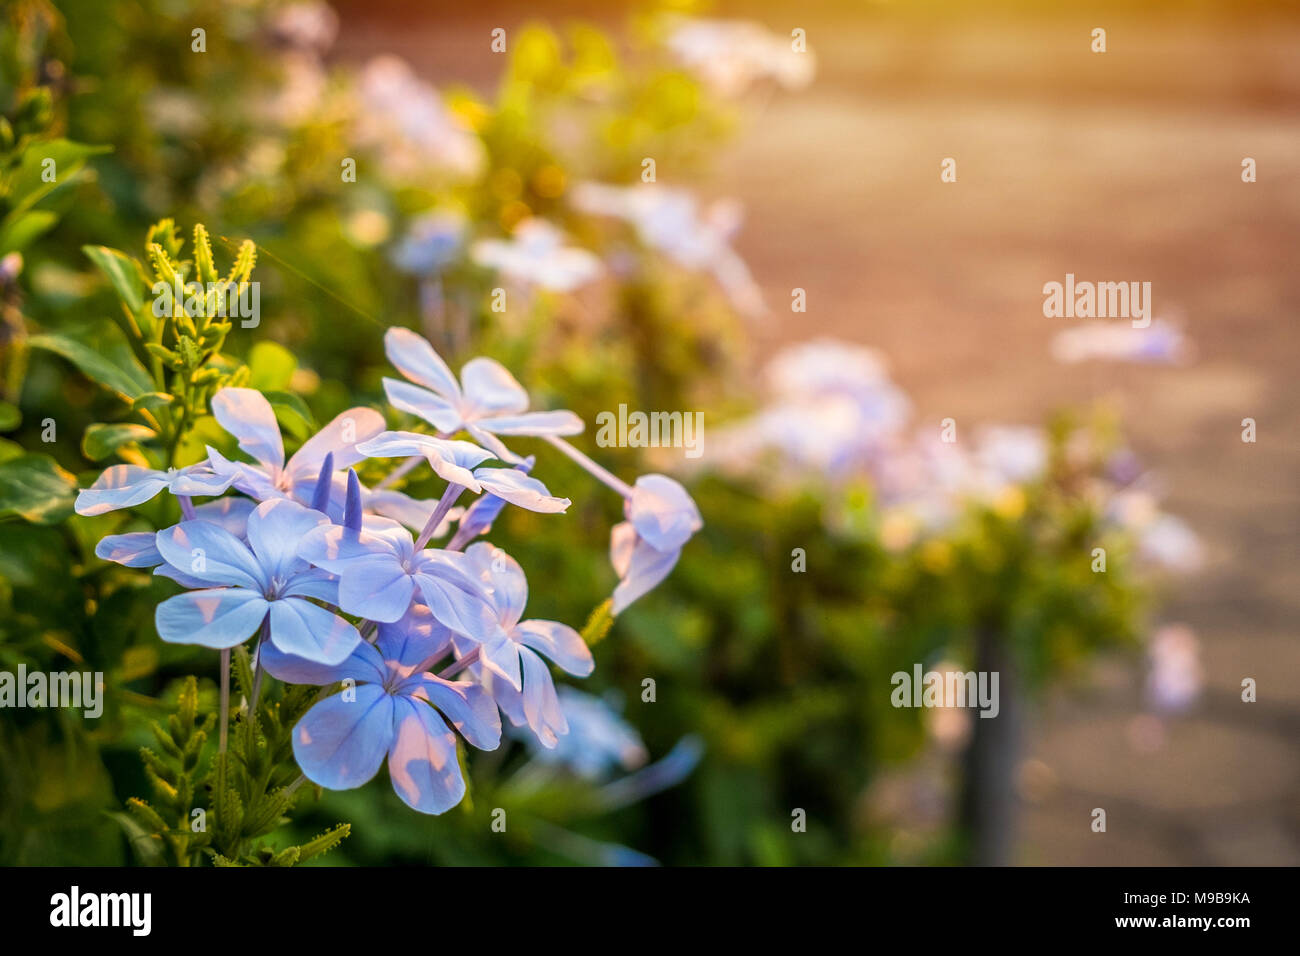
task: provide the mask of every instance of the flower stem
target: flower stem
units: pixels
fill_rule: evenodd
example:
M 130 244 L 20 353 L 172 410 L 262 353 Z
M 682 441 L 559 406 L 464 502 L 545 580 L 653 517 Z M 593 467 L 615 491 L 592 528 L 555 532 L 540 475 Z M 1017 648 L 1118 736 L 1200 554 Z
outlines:
M 224 754 L 227 749 L 229 715 L 231 651 L 228 647 L 221 651 L 220 660 L 221 664 L 220 697 L 219 753 Z
M 479 659 L 480 655 L 481 646 L 475 648 L 467 654 L 446 668 L 435 676 L 444 680 L 456 675 L 474 663 Z
M 626 499 L 630 499 L 633 492 L 632 488 L 561 437 L 548 434 L 545 439 L 554 446 L 604 484 Z
M 420 535 L 416 541 L 414 546 L 417 553 L 423 549 L 464 489 L 464 486 L 453 482 L 448 485 Z
M 196 516 L 194 507 L 190 496 L 186 495 L 178 495 L 178 499 L 184 520 L 193 520 Z

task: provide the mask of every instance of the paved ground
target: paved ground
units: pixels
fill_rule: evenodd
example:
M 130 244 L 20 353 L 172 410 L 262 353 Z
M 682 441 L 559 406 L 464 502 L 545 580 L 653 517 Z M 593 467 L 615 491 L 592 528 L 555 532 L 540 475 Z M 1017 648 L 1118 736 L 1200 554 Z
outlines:
M 1200 704 L 1186 716 L 1154 725 L 1142 719 L 1140 688 L 1131 668 L 1103 663 L 1091 685 L 1056 694 L 1034 721 L 1019 858 L 1039 864 L 1300 864 L 1300 648 L 1294 628 L 1300 606 L 1298 341 L 1300 201 L 1300 21 L 1082 19 L 912 19 L 883 5 L 835 17 L 801 5 L 798 19 L 767 14 L 773 28 L 805 27 L 821 62 L 811 90 L 772 97 L 702 189 L 745 199 L 749 215 L 740 246 L 775 305 L 796 285 L 808 289 L 810 312 L 795 324 L 777 319 L 758 337 L 761 349 L 812 333 L 834 334 L 883 349 L 924 419 L 1037 421 L 1057 405 L 1105 398 L 1121 409 L 1138 449 L 1164 476 L 1170 507 L 1192 523 L 1208 545 L 1209 566 L 1168 602 L 1166 619 L 1187 622 L 1201 638 L 1207 686 Z M 1177 369 L 1056 365 L 1047 357 L 1047 342 L 1064 320 L 1043 319 L 1041 286 L 1069 272 L 1081 278 L 1151 281 L 1157 314 L 1181 318 L 1198 351 L 1194 365 Z M 345 56 L 384 47 L 405 53 L 436 79 L 488 80 L 482 59 L 466 51 L 484 24 L 413 23 L 406 29 L 353 29 L 343 39 Z M 1097 805 L 1109 809 L 1109 834 L 1091 834 L 1088 812 Z M 1110 53 L 1092 54 L 1087 41 L 1093 26 L 1107 26 Z M 1243 705 L 1237 688 L 1244 675 L 1258 678 L 1260 701 Z M 938 165 L 943 157 L 957 158 L 958 183 L 941 184 Z M 1248 155 L 1258 162 L 1259 183 L 1242 184 L 1239 164 Z M 1258 420 L 1258 443 L 1239 441 L 1244 416 Z

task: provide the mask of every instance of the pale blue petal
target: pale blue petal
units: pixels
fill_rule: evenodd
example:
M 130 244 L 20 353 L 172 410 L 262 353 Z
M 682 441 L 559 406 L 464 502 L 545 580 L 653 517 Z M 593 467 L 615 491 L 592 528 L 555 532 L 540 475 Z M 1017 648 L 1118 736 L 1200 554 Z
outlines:
M 392 623 L 384 623 L 378 628 L 375 646 L 385 659 L 407 674 L 431 658 L 439 659 L 451 651 L 451 631 L 437 621 L 426 605 L 414 604 L 400 619 Z
M 266 574 L 273 579 L 283 580 L 305 568 L 306 560 L 300 557 L 298 552 L 303 539 L 318 526 L 328 525 L 328 518 L 319 512 L 287 499 L 273 499 L 260 504 L 249 519 L 247 525 L 248 541 Z
M 351 623 L 330 611 L 301 598 L 286 598 L 270 602 L 270 640 L 277 648 L 286 653 L 327 664 L 339 664 L 349 656 L 361 641 L 360 633 Z
M 613 594 L 612 613 L 617 615 L 637 599 L 650 591 L 666 578 L 679 559 L 681 549 L 664 552 L 655 549 L 637 535 L 635 529 L 630 522 L 623 522 L 613 528 L 611 534 L 611 561 L 621 579 Z
M 386 426 L 382 415 L 370 408 L 355 407 L 342 412 L 299 448 L 290 460 L 286 470 L 297 479 L 313 479 L 318 476 L 326 455 L 333 453 L 334 470 L 344 470 L 367 457 L 356 449 L 356 445 L 381 433 Z
M 231 461 L 211 446 L 207 446 L 209 460 L 214 472 L 220 476 L 230 478 L 233 487 L 247 495 L 260 501 L 283 496 L 269 472 L 261 466 L 247 463 Z
M 522 673 L 520 663 L 520 646 L 506 635 L 483 642 L 480 646 L 480 660 L 485 668 L 517 691 L 522 688 Z
M 581 433 L 586 428 L 581 418 L 571 411 L 565 410 L 531 412 L 514 416 L 504 416 L 478 419 L 475 424 L 481 429 L 502 435 L 536 436 L 555 435 L 573 435 Z
M 322 569 L 310 568 L 294 575 L 287 581 L 280 596 L 287 597 L 305 597 L 312 598 L 334 605 L 339 605 L 339 583 L 337 577 Z
M 473 419 L 494 415 L 514 415 L 525 411 L 529 403 L 528 394 L 507 369 L 494 359 L 478 357 L 471 360 L 462 367 L 461 376 L 465 398 L 474 410 Z
M 314 705 L 293 729 L 293 751 L 300 770 L 316 784 L 334 790 L 354 789 L 371 780 L 383 762 L 393 737 L 393 699 L 377 684 L 363 684 L 354 689 L 355 699 L 345 700 L 346 693 L 336 694 Z
M 541 481 L 510 468 L 485 468 L 475 469 L 474 475 L 484 490 L 519 507 L 539 513 L 563 513 L 571 503 L 569 499 L 552 496 Z
M 704 526 L 696 504 L 680 483 L 663 475 L 651 474 L 637 478 L 628 507 L 628 517 L 641 537 L 657 550 L 667 552 L 681 548 L 691 536 Z
M 482 750 L 494 750 L 499 746 L 501 733 L 500 715 L 490 695 L 479 684 L 444 680 L 427 672 L 412 677 L 399 688 L 401 692 L 427 701 L 446 716 L 458 732 L 473 746 Z
M 262 568 L 248 546 L 222 527 L 203 520 L 196 519 L 182 522 L 170 528 L 156 532 L 156 545 L 167 563 L 182 573 L 210 583 L 246 587 L 264 593 L 269 582 Z
M 152 532 L 133 532 L 106 536 L 97 543 L 95 550 L 96 557 L 133 568 L 154 567 L 163 563 L 164 559 L 156 546 L 156 535 Z
M 502 627 L 507 630 L 513 627 L 522 616 L 528 597 L 528 583 L 522 568 L 517 561 L 503 550 L 488 542 L 477 542 L 469 547 L 462 555 L 447 553 L 447 559 L 478 583 L 497 610 Z
M 552 678 L 549 669 L 541 658 L 527 648 L 520 648 L 519 655 L 523 671 L 523 706 L 527 723 L 541 744 L 548 748 L 554 748 L 558 742 L 558 736 L 568 733 L 568 725 L 559 704 Z
M 389 772 L 394 790 L 407 805 L 422 813 L 440 814 L 457 805 L 465 795 L 465 785 L 457 759 L 455 735 L 446 725 L 439 714 L 424 702 L 404 697 L 393 698 Z
M 280 430 L 271 405 L 259 390 L 246 388 L 223 388 L 214 395 L 210 403 L 211 410 L 220 425 L 237 439 L 240 448 L 263 465 L 279 471 L 284 465 L 284 454 Z
M 329 665 L 280 651 L 273 643 L 263 642 L 258 651 L 259 659 L 267 672 L 277 679 L 290 683 L 322 686 L 349 679 L 359 683 L 383 683 L 387 676 L 387 671 L 384 661 L 374 646 L 363 640 L 341 664 Z
M 163 601 L 156 610 L 155 618 L 157 630 L 162 640 L 171 643 L 192 644 L 221 649 L 237 646 L 257 631 L 267 614 L 268 602 L 258 593 L 242 588 L 214 588 L 181 594 Z
M 383 384 L 388 401 L 393 407 L 416 416 L 433 425 L 441 432 L 449 434 L 459 430 L 462 425 L 460 413 L 451 402 L 422 387 L 395 379 L 383 378 Z
M 543 654 L 566 672 L 579 677 L 589 676 L 594 671 L 594 661 L 589 647 L 576 630 L 562 623 L 544 620 L 528 620 L 520 623 L 511 634 L 517 641 Z
M 411 331 L 400 327 L 391 327 L 385 334 L 384 341 L 386 354 L 389 360 L 401 373 L 412 381 L 432 389 L 443 397 L 456 401 L 460 396 L 460 388 L 451 370 L 433 348 L 428 341 Z
M 171 476 L 169 487 L 171 492 L 176 495 L 209 497 L 222 494 L 229 488 L 233 476 L 216 474 L 203 465 L 182 469 Z
M 111 511 L 138 505 L 153 498 L 167 486 L 167 474 L 133 465 L 114 465 L 105 470 L 90 487 L 79 492 L 75 505 L 76 513 L 85 516 L 95 516 Z
M 476 492 L 480 489 L 470 470 L 494 456 L 473 443 L 457 440 L 448 440 L 410 431 L 388 431 L 357 447 L 371 457 L 391 458 L 423 455 L 435 472 L 448 481 L 463 485 Z
M 258 503 L 248 498 L 229 496 L 194 507 L 194 518 L 206 521 L 219 525 L 236 537 L 243 539 L 247 534 L 247 521 Z

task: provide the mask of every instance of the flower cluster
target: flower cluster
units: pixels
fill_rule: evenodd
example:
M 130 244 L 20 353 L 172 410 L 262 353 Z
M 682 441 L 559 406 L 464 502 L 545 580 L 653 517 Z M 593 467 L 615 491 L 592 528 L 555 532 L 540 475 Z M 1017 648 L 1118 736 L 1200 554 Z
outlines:
M 529 584 L 517 560 L 482 537 L 507 505 L 547 514 L 563 513 L 570 504 L 530 474 L 536 461 L 511 452 L 501 437 L 543 437 L 624 497 L 627 520 L 614 529 L 613 563 L 620 577 L 611 609 L 616 614 L 667 577 L 685 543 L 702 525 L 698 509 L 681 484 L 661 475 L 646 475 L 626 486 L 563 439 L 583 430 L 583 422 L 570 411 L 529 411 L 529 396 L 505 368 L 489 358 L 474 358 L 456 376 L 428 342 L 408 330 L 393 327 L 385 336 L 386 354 L 403 377 L 383 380 L 392 407 L 418 417 L 430 430 L 390 430 L 379 411 L 357 406 L 340 414 L 287 458 L 274 411 L 261 391 L 224 387 L 211 400 L 211 413 L 244 453 L 238 461 L 209 446 L 203 462 L 165 472 L 127 464 L 110 467 L 77 498 L 76 510 L 85 517 L 137 506 L 165 491 L 177 497 L 184 520 L 159 531 L 107 535 L 96 547 L 98 557 L 170 578 L 187 589 L 157 606 L 156 626 L 163 641 L 227 650 L 257 636 L 257 670 L 288 683 L 343 687 L 308 710 L 294 730 L 292 749 L 305 777 L 330 789 L 356 788 L 372 778 L 386 758 L 394 789 L 407 804 L 424 813 L 441 813 L 458 803 L 466 792 L 457 755 L 457 735 L 476 749 L 494 750 L 501 740 L 501 714 L 544 748 L 556 748 L 569 729 L 548 665 L 583 678 L 595 668 L 589 646 L 575 629 L 557 621 L 523 619 Z M 439 499 L 421 502 L 389 487 L 390 482 L 426 463 L 446 485 Z M 363 486 L 354 467 L 365 459 L 405 459 L 376 487 Z M 468 508 L 454 507 L 464 492 L 480 496 Z

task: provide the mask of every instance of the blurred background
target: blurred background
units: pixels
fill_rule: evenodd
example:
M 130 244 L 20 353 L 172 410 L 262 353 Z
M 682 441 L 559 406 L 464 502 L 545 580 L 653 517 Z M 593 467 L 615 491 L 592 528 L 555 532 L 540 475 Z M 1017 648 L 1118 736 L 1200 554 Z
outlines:
M 251 109 L 290 84 L 283 74 L 250 91 L 224 90 L 213 75 L 178 73 L 165 44 L 182 42 L 200 11 L 160 0 L 150 5 L 64 3 L 49 48 L 75 77 L 60 119 L 69 138 L 117 147 L 94 165 L 98 194 L 25 253 L 23 321 L 55 328 L 97 292 L 73 250 L 86 241 L 137 251 L 146 223 L 165 214 L 264 243 L 264 305 L 297 297 L 290 313 L 258 333 L 297 356 L 293 383 L 322 421 L 352 393 L 377 392 L 379 326 L 354 312 L 423 328 L 418 280 L 391 266 L 391 249 L 411 221 L 455 188 L 470 222 L 507 236 L 524 215 L 549 216 L 612 262 L 628 252 L 568 208 L 578 180 L 635 183 L 643 154 L 656 156 L 658 182 L 744 208 L 730 239 L 767 306 L 760 315 L 641 264 L 593 294 L 541 305 L 516 339 L 471 310 L 465 338 L 443 346 L 456 365 L 480 348 L 508 360 L 524 383 L 591 418 L 605 407 L 703 408 L 714 446 L 734 453 L 772 439 L 763 410 L 788 399 L 767 362 L 817 338 L 866 348 L 889 370 L 869 398 L 906 396 L 907 420 L 881 441 L 894 463 L 951 417 L 966 436 L 993 424 L 1041 429 L 1051 464 L 1018 479 L 1024 501 L 989 500 L 959 522 L 891 538 L 889 514 L 937 472 L 895 474 L 878 447 L 847 479 L 832 461 L 809 483 L 772 482 L 769 466 L 684 469 L 707 523 L 665 588 L 624 614 L 598 648 L 594 685 L 624 716 L 672 783 L 591 800 L 589 815 L 566 816 L 585 783 L 547 778 L 521 752 L 483 770 L 487 814 L 494 788 L 526 803 L 533 824 L 505 849 L 468 835 L 472 819 L 402 816 L 386 787 L 326 796 L 318 820 L 351 819 L 357 833 L 340 852 L 345 862 L 628 862 L 608 848 L 629 848 L 669 864 L 1015 862 L 1039 865 L 1294 865 L 1300 862 L 1300 702 L 1297 392 L 1300 210 L 1300 8 L 1290 3 L 949 3 L 481 4 L 336 0 L 332 42 L 311 48 L 322 70 L 350 75 L 391 54 L 439 91 L 486 143 L 488 169 L 467 187 L 393 181 L 363 201 L 322 184 L 339 155 L 323 80 L 289 127 L 287 157 L 258 192 L 204 174 L 268 134 L 214 135 L 235 97 Z M 804 29 L 816 71 L 726 88 L 703 64 L 685 94 L 655 72 L 604 102 L 599 87 L 552 79 L 547 42 L 530 62 L 515 42 L 532 25 L 589 24 L 631 65 L 677 16 L 755 21 L 780 41 Z M 91 831 L 102 863 L 130 859 L 116 831 L 78 822 L 131 796 L 134 716 L 92 741 L 107 769 L 70 805 L 11 776 L 0 847 L 8 862 L 65 862 Z M 1061 362 L 1059 336 L 1074 320 L 1044 318 L 1042 286 L 1065 277 L 1150 282 L 1156 319 L 1178 344 L 1158 353 Z M 889 708 L 888 675 L 913 663 L 974 665 L 1005 664 L 1019 739 L 973 742 L 970 721 Z M 537 614 L 579 622 L 598 597 L 568 582 L 605 575 L 601 521 L 581 516 L 575 540 L 539 544 L 526 515 L 508 529 L 556 574 L 533 579 Z M 1086 562 L 1105 519 L 1133 504 L 1133 490 L 1181 520 L 1168 573 L 1149 575 L 1158 541 L 1117 544 L 1103 597 Z M 167 653 L 151 668 L 123 676 L 136 694 L 166 699 L 169 676 L 201 665 Z M 227 10 L 242 77 L 269 67 L 278 47 L 243 43 L 253 29 Z M 565 102 L 605 104 L 615 118 L 592 140 L 563 108 Z M 50 738 L 23 727 L 4 740 L 12 753 L 48 752 Z M 20 406 L 61 374 L 35 357 Z M 1069 456 L 1077 429 L 1107 435 L 1084 465 Z M 811 583 L 790 583 L 787 554 L 807 548 Z M 841 367 L 822 353 L 796 373 L 831 380 Z M 604 377 L 578 356 L 590 348 L 630 374 Z M 12 622 L 23 621 L 22 574 L 10 559 Z M 64 394 L 68 418 L 93 420 L 91 397 Z M 548 192 L 528 170 L 561 168 L 566 185 Z M 253 21 L 288 5 L 231 3 Z M 660 702 L 637 702 L 645 674 L 658 677 Z M 518 170 L 526 186 L 505 196 L 501 170 Z M 357 238 L 376 210 L 386 219 L 380 236 Z M 57 624 L 94 645 L 96 625 Z M 512 41 L 503 57 L 488 49 L 496 27 Z M 1120 461 L 1140 461 L 1140 480 L 1117 477 Z M 1258 702 L 1241 701 L 1243 678 L 1258 680 Z M 793 809 L 807 809 L 808 831 L 790 832 Z M 1107 809 L 1107 833 L 1089 828 L 1096 807 Z M 806 290 L 807 312 L 789 310 L 794 288 Z M 1242 182 L 1243 158 L 1255 159 L 1259 181 Z M 946 157 L 956 159 L 956 183 L 939 180 Z M 1257 441 L 1242 442 L 1243 418 L 1256 420 Z M 643 472 L 680 466 L 649 454 Z M 1112 483 L 1101 500 L 1084 472 Z M 1106 30 L 1106 52 L 1091 51 L 1096 27 Z M 210 106 L 210 128 L 185 124 Z M 91 467 L 55 451 L 71 473 Z M 507 129 L 511 107 L 531 118 Z M 300 158 L 325 155 L 319 175 Z M 625 474 L 627 457 L 600 457 Z

